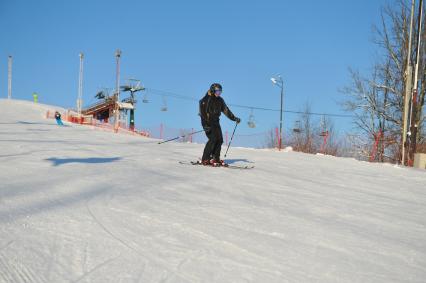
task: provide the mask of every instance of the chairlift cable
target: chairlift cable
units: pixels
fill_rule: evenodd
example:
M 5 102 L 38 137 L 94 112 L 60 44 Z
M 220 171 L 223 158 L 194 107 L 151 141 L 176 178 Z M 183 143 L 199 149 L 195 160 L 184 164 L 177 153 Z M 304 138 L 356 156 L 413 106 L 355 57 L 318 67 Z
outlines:
M 353 118 L 357 117 L 355 115 L 343 114 L 328 113 L 310 112 L 287 110 L 285 110 L 281 111 L 284 113 L 299 114 L 304 114 L 318 116 L 326 116 L 342 118 Z M 193 101 L 199 101 L 199 99 L 179 94 L 173 92 L 160 90 L 151 88 L 146 88 L 147 91 L 151 91 L 151 93 L 174 98 Z M 275 109 L 263 107 L 259 107 L 251 106 L 236 104 L 227 104 L 230 106 L 240 108 L 257 110 L 266 111 L 280 112 L 280 110 L 279 109 Z

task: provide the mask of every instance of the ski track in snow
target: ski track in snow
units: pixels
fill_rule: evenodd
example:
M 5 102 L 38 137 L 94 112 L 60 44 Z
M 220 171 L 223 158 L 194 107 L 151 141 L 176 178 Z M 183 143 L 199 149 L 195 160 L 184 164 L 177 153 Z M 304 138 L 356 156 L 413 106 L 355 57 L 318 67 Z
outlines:
M 186 276 L 177 271 L 171 270 L 164 261 L 159 258 L 155 258 L 147 256 L 147 255 L 140 252 L 137 248 L 133 247 L 126 241 L 117 236 L 113 233 L 107 228 L 105 226 L 102 222 L 98 220 L 98 219 L 89 208 L 88 203 L 86 203 L 86 207 L 89 213 L 96 223 L 108 234 L 113 238 L 123 245 L 143 258 L 147 258 L 149 261 L 161 266 L 161 267 L 178 276 L 184 279 L 189 279 Z
M 229 155 L 233 164 L 256 166 L 250 170 L 232 170 L 199 166 L 182 166 L 177 162 L 197 160 L 204 145 L 172 142 L 158 145 L 157 140 L 100 131 L 88 126 L 66 124 L 65 128 L 44 117 L 47 109 L 55 110 L 60 108 L 30 102 L 0 99 L 0 109 L 4 118 L 0 123 L 0 282 L 426 282 L 426 171 L 328 156 L 238 148 L 230 148 Z

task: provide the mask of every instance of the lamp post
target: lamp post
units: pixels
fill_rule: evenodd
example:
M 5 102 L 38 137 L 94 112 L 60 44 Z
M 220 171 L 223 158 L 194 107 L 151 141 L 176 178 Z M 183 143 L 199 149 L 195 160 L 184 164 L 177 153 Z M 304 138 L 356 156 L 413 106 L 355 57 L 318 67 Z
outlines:
M 12 56 L 8 56 L 8 99 L 11 99 L 12 97 Z
M 81 118 L 82 104 L 83 85 L 83 63 L 84 55 L 83 53 L 79 53 L 80 62 L 79 75 L 78 95 L 77 103 L 77 107 L 78 117 Z
M 116 92 L 115 97 L 116 101 L 115 110 L 115 123 L 114 128 L 115 132 L 118 132 L 119 125 L 120 111 L 119 101 L 120 97 L 120 64 L 121 50 L 119 49 L 117 49 L 115 54 L 116 58 Z
M 282 129 L 283 111 L 283 80 L 279 74 L 277 77 L 278 78 L 271 78 L 272 83 L 275 85 L 279 86 L 281 89 L 281 99 L 280 118 L 280 122 L 279 139 L 279 150 L 281 150 L 282 146 Z

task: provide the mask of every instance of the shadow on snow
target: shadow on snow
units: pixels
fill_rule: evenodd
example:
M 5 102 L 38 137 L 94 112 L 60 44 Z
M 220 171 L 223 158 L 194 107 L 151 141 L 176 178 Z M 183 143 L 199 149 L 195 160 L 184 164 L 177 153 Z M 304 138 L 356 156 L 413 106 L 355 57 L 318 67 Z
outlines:
M 113 162 L 123 159 L 120 157 L 102 158 L 98 157 L 84 158 L 59 158 L 51 157 L 53 158 L 44 159 L 53 163 L 53 166 L 57 166 L 69 163 L 87 163 L 91 164 L 106 163 Z
M 229 164 L 237 163 L 238 162 L 249 163 L 253 163 L 253 162 L 246 159 L 225 159 L 225 162 Z

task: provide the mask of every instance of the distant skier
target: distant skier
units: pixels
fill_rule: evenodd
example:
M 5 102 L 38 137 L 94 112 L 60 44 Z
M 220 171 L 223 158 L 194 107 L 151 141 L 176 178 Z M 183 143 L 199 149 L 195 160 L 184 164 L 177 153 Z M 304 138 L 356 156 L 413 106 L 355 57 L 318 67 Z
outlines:
M 202 158 L 202 164 L 206 165 L 221 166 L 226 164 L 220 158 L 221 147 L 223 143 L 223 138 L 219 118 L 222 112 L 231 120 L 240 123 L 240 118 L 236 117 L 226 105 L 225 102 L 221 96 L 222 90 L 222 86 L 217 83 L 213 83 L 205 96 L 199 101 L 199 114 L 201 118 L 201 123 L 207 137 L 208 137 L 208 141 L 205 146 Z
M 57 110 L 55 113 L 55 117 L 57 124 L 62 126 L 63 124 L 62 120 L 61 119 L 61 115 Z

